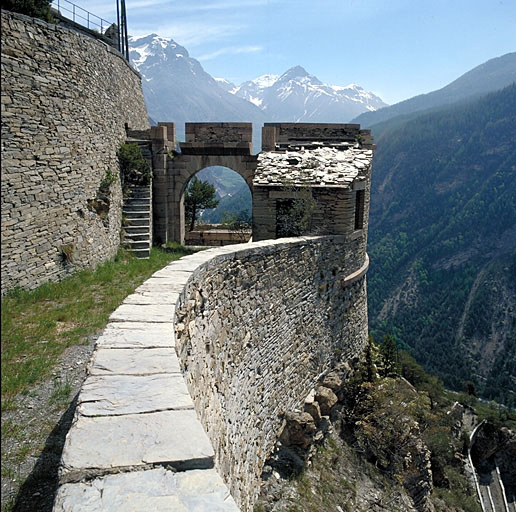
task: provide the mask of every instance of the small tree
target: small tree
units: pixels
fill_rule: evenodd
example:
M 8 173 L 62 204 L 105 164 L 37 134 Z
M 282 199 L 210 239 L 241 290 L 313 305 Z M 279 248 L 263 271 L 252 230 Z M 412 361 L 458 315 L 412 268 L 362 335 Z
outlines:
M 384 337 L 383 342 L 381 346 L 381 352 L 384 358 L 385 370 L 386 375 L 389 376 L 399 375 L 399 368 L 398 353 L 396 343 L 394 337 L 387 333 Z
M 188 186 L 185 197 L 185 214 L 190 223 L 189 231 L 193 231 L 197 216 L 200 210 L 215 208 L 218 205 L 219 201 L 215 199 L 215 187 L 207 182 L 202 181 L 195 177 L 194 177 Z
M 252 218 L 247 210 L 242 210 L 238 213 L 233 213 L 225 212 L 224 216 L 222 219 L 222 226 L 226 229 L 233 232 L 238 233 L 239 238 L 243 241 L 248 240 L 250 236 L 252 228 Z

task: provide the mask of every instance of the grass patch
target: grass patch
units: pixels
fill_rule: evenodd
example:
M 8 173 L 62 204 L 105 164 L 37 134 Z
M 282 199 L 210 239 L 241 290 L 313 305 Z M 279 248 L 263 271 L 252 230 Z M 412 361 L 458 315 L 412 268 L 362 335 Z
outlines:
M 54 388 L 50 397 L 50 404 L 54 405 L 55 407 L 60 408 L 64 407 L 70 400 L 70 395 L 72 388 L 69 382 L 62 382 L 58 380 L 54 380 Z
M 96 333 L 107 324 L 109 316 L 129 294 L 155 272 L 170 262 L 192 252 L 180 246 L 167 249 L 152 248 L 149 259 L 138 259 L 122 249 L 114 259 L 101 265 L 95 270 L 83 270 L 58 283 L 47 283 L 32 291 L 13 290 L 2 300 L 1 323 L 1 333 L 2 411 L 14 408 L 13 396 L 26 391 L 49 375 L 56 360 L 67 347 L 85 342 L 87 337 Z M 66 391 L 66 385 L 55 391 L 55 401 L 62 401 Z

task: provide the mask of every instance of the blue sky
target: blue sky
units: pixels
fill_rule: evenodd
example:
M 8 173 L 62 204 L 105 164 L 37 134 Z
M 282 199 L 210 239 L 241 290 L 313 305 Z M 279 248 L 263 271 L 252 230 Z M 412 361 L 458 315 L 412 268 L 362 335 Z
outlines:
M 389 104 L 442 87 L 472 68 L 490 59 L 516 50 L 516 0 L 186 0 L 126 0 L 129 35 L 139 36 L 153 33 L 172 38 L 187 49 L 192 57 L 200 60 L 205 70 L 215 77 L 223 77 L 237 84 L 266 73 L 280 74 L 296 65 L 300 65 L 326 83 L 344 85 L 353 82 L 377 94 Z M 110 21 L 116 19 L 116 0 L 73 0 L 77 4 Z

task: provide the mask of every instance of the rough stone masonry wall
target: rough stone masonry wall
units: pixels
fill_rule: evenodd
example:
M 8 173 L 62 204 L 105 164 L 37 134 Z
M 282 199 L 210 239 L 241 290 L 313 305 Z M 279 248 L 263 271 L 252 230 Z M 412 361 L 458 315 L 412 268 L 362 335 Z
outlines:
M 234 247 L 198 268 L 187 283 L 176 304 L 176 348 L 190 393 L 215 450 L 217 468 L 243 511 L 251 510 L 259 489 L 259 480 L 264 462 L 275 442 L 282 422 L 281 414 L 300 406 L 322 372 L 330 369 L 335 361 L 352 359 L 360 353 L 367 339 L 367 311 L 365 273 L 368 261 L 361 238 L 353 240 L 344 236 L 287 239 L 257 242 L 236 251 Z
M 109 169 L 118 175 L 117 149 L 125 137 L 124 123 L 135 129 L 147 129 L 149 125 L 139 76 L 118 53 L 102 42 L 77 32 L 28 17 L 1 11 L 2 89 L 1 97 L 2 131 L 2 293 L 13 287 L 33 288 L 46 281 L 60 279 L 78 267 L 92 266 L 114 255 L 119 245 L 122 197 L 119 182 L 111 187 L 110 208 L 106 218 L 102 219 L 87 202 L 96 198 L 100 183 Z M 71 265 L 62 260 L 62 247 L 68 248 L 74 261 Z

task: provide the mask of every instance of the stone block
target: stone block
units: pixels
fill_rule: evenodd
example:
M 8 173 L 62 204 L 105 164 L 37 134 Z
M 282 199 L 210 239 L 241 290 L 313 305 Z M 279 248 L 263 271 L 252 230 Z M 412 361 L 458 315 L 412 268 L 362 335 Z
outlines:
M 149 322 L 153 323 L 166 322 L 173 320 L 174 312 L 174 307 L 170 304 L 143 304 L 123 303 L 111 314 L 109 318 L 111 322 L 115 322 L 120 321 L 129 322 L 133 321 L 138 322 Z
M 101 416 L 146 413 L 164 410 L 172 410 L 193 409 L 193 404 L 181 374 L 161 374 L 159 375 L 138 376 L 132 375 L 89 376 L 84 383 L 78 399 L 78 412 L 84 416 Z
M 156 412 L 145 414 L 134 414 L 119 416 L 89 417 L 79 416 L 68 433 L 63 451 L 60 472 L 60 479 L 62 483 L 79 480 L 86 475 L 102 474 L 103 471 L 112 471 L 115 467 L 120 469 L 166 463 L 177 470 L 200 469 L 210 469 L 213 465 L 214 454 L 209 440 L 197 418 L 196 413 L 190 410 Z
M 145 375 L 169 373 L 177 373 L 180 371 L 176 353 L 174 349 L 168 348 L 128 349 L 114 349 L 98 348 L 93 355 L 90 365 L 90 371 L 91 375 Z
M 103 510 L 111 512 L 140 512 L 145 509 L 151 512 L 192 512 L 238 512 L 239 510 L 225 485 L 215 470 L 192 470 L 178 473 L 161 468 L 100 477 L 88 482 L 62 485 L 55 499 L 54 512 L 97 512 Z
M 163 348 L 167 347 L 172 348 L 175 346 L 175 333 L 173 323 L 164 323 L 160 324 L 152 323 L 126 322 L 115 322 L 109 324 L 96 342 L 98 348 L 115 348 L 119 349 L 126 348 Z M 159 329 L 156 327 L 163 327 Z

